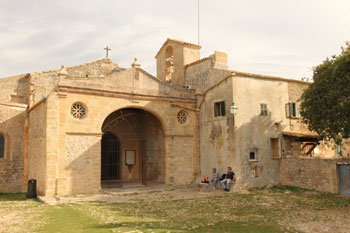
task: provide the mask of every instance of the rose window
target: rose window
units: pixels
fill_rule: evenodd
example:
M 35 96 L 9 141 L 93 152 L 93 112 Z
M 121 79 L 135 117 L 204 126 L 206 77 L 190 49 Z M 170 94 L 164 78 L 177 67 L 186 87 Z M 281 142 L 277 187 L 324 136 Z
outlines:
M 177 115 L 177 119 L 180 124 L 184 124 L 186 122 L 187 118 L 187 113 L 185 111 L 181 110 L 182 111 L 179 111 Z
M 87 112 L 85 106 L 81 103 L 74 103 L 71 107 L 71 114 L 73 117 L 73 118 L 81 120 L 81 119 L 85 118 Z

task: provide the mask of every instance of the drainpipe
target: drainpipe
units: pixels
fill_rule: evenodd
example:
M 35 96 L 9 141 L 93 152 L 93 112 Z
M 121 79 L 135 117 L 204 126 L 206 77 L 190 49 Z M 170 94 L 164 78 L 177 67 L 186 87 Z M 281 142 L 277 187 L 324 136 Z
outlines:
M 197 122 L 196 120 L 197 127 L 197 150 L 198 166 L 198 174 L 200 178 L 201 176 L 201 162 L 200 145 L 200 122 L 199 124 L 200 118 L 200 110 L 198 110 L 199 111 L 196 111 Z
M 28 145 L 29 127 L 29 119 L 28 114 L 25 119 L 24 128 L 25 132 L 24 139 L 24 166 L 22 186 L 24 188 L 26 187 L 28 180 Z M 24 189 L 23 191 L 25 191 Z

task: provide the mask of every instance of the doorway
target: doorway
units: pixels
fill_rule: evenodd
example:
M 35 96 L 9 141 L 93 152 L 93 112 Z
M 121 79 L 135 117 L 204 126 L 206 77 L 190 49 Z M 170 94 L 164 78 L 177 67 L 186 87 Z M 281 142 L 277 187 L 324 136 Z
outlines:
M 101 181 L 103 185 L 103 186 L 107 187 L 116 186 L 120 186 L 120 142 L 119 140 L 114 134 L 110 133 L 104 133 L 102 137 L 101 148 Z
M 350 164 L 340 164 L 338 165 L 339 183 L 339 194 L 344 195 L 350 195 Z
M 163 184 L 165 180 L 165 164 L 164 133 L 161 123 L 158 118 L 151 113 L 142 109 L 130 108 L 125 108 L 111 113 L 105 120 L 102 126 L 102 131 L 104 134 L 102 140 L 102 145 L 101 154 L 106 153 L 106 158 L 101 157 L 101 180 L 102 184 L 109 180 L 119 183 L 123 187 L 131 187 L 141 185 L 150 185 Z

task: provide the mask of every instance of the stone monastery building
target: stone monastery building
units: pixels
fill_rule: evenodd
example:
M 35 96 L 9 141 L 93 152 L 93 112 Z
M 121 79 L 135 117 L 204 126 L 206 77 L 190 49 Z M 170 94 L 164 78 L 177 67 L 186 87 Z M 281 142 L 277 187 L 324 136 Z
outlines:
M 233 189 L 245 189 L 279 183 L 303 186 L 303 182 L 289 179 L 296 174 L 306 174 L 303 180 L 314 176 L 312 168 L 302 166 L 310 161 L 306 158 L 323 157 L 334 157 L 334 147 L 316 143 L 319 136 L 308 131 L 306 126 L 300 123 L 298 108 L 298 100 L 309 82 L 239 72 L 228 69 L 226 53 L 218 52 L 200 60 L 200 46 L 182 41 L 167 39 L 156 55 L 157 67 L 157 78 L 142 69 L 136 59 L 131 68 L 121 68 L 108 58 L 72 67 L 64 67 L 60 69 L 26 74 L 0 79 L 0 192 L 17 192 L 26 191 L 28 179 L 37 179 L 37 194 L 46 196 L 99 192 L 102 188 L 126 186 L 136 184 L 152 185 L 156 184 L 181 185 L 198 183 L 203 176 L 209 176 L 213 166 L 222 174 L 226 171 L 227 166 L 231 166 L 238 177 Z M 339 186 L 335 162 L 325 159 L 328 180 L 317 181 L 313 188 L 337 193 Z M 305 162 L 295 161 L 300 157 L 304 157 Z M 349 154 L 345 149 L 342 154 Z

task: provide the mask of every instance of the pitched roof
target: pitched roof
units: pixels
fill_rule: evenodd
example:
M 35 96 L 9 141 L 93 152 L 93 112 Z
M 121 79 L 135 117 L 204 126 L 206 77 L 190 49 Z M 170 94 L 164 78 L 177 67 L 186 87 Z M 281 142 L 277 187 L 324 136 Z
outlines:
M 164 43 L 157 53 L 155 57 L 156 58 L 159 54 L 160 52 L 163 48 L 164 47 L 170 42 L 178 43 L 183 45 L 187 47 L 190 47 L 198 49 L 202 48 L 201 46 L 187 42 L 181 40 L 177 40 L 168 38 Z
M 199 60 L 193 62 L 186 65 L 185 66 L 186 69 L 187 67 L 195 65 L 201 63 L 205 61 L 210 60 L 210 57 L 207 57 L 203 58 Z
M 282 134 L 287 136 L 303 138 L 318 138 L 321 137 L 317 134 L 312 132 L 307 132 L 303 131 L 305 132 L 295 131 L 283 131 Z
M 87 66 L 93 64 L 104 62 L 110 63 L 114 63 L 113 62 L 111 59 L 107 58 L 102 58 L 104 59 L 97 60 L 90 62 L 85 63 L 73 66 L 67 67 L 66 68 L 68 71 L 72 69 L 78 68 L 83 66 Z M 58 69 L 50 70 L 34 72 L 30 73 L 30 75 L 37 75 L 47 73 L 52 73 L 57 72 L 57 73 L 62 69 L 60 68 Z
M 236 74 L 236 76 L 251 77 L 256 78 L 267 79 L 274 80 L 285 81 L 301 83 L 306 84 L 312 84 L 309 82 L 293 79 L 285 78 L 273 76 L 257 74 L 251 73 L 243 72 L 232 70 L 230 70 Z

